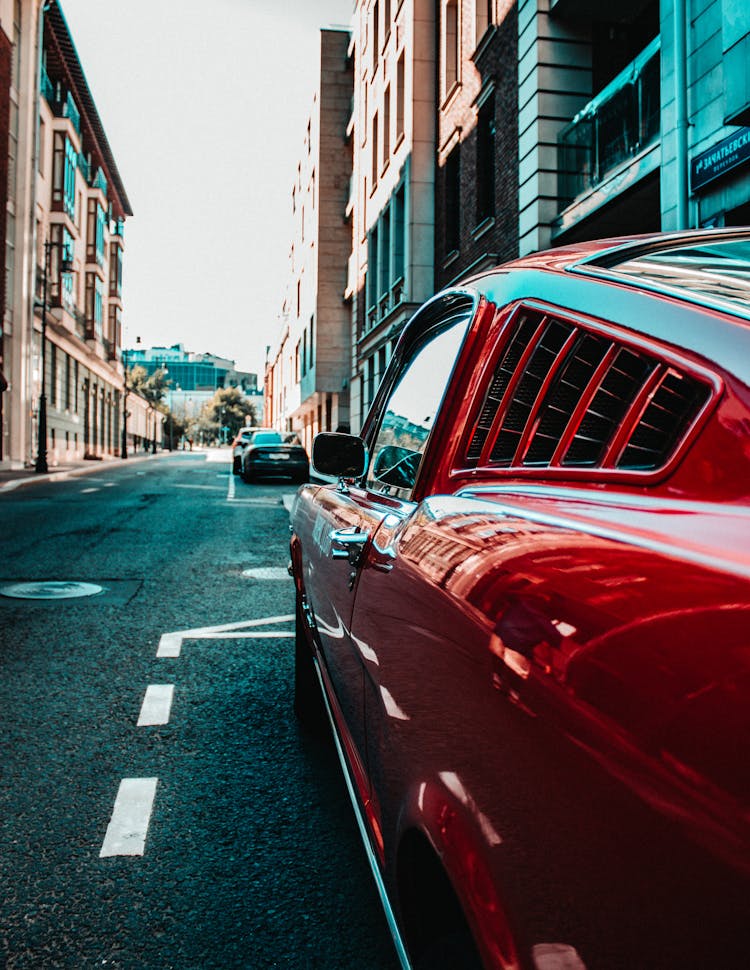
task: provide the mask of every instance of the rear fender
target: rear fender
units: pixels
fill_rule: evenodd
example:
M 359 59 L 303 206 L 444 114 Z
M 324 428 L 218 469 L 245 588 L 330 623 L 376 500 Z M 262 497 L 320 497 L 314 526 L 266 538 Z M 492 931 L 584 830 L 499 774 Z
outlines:
M 414 785 L 404 804 L 400 817 L 398 842 L 401 847 L 409 834 L 416 830 L 426 838 L 440 862 L 458 901 L 475 942 L 486 965 L 511 970 L 521 970 L 528 965 L 521 961 L 516 935 L 506 904 L 496 889 L 495 880 L 483 861 L 498 851 L 502 841 L 501 834 L 495 831 L 487 817 L 483 815 L 455 773 L 441 771 L 436 778 Z M 396 871 L 395 875 L 396 886 L 401 886 L 406 873 Z

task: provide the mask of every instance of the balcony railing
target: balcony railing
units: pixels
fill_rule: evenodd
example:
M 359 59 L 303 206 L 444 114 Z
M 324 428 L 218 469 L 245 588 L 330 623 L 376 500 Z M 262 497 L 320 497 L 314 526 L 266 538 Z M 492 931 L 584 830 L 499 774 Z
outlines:
M 107 180 L 102 169 L 98 167 L 95 177 L 90 183 L 92 188 L 101 190 L 105 198 L 107 197 Z
M 600 184 L 608 173 L 659 139 L 660 127 L 660 38 L 657 37 L 593 99 L 583 108 L 558 136 L 559 195 L 563 206 Z
M 51 106 L 57 100 L 56 95 L 55 86 L 49 77 L 44 66 L 41 66 L 41 94 Z
M 64 93 L 60 83 L 51 80 L 44 67 L 42 67 L 40 80 L 41 94 L 47 101 L 55 117 L 64 117 L 70 120 L 76 132 L 80 135 L 81 129 L 80 112 L 70 91 Z
M 77 133 L 80 135 L 81 128 L 80 117 L 80 113 L 70 92 L 68 92 L 63 107 L 63 116 L 68 117 L 71 121 Z
M 78 156 L 78 167 L 87 183 L 89 183 L 91 178 L 91 167 L 87 157 L 81 153 Z

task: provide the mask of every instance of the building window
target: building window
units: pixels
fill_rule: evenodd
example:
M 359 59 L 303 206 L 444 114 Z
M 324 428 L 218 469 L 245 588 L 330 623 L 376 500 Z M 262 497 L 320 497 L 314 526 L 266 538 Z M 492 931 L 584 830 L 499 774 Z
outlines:
M 309 367 L 312 368 L 314 363 L 314 316 L 311 316 L 310 320 L 309 331 L 310 336 L 309 339 Z
M 455 146 L 446 160 L 444 168 L 445 188 L 444 228 L 445 238 L 445 256 L 459 249 L 460 241 L 460 143 Z
M 372 61 L 372 70 L 374 74 L 377 69 L 379 49 L 379 23 L 380 17 L 379 0 L 375 0 L 373 7 L 373 38 Z
M 380 297 L 384 296 L 388 294 L 390 289 L 390 259 L 391 237 L 391 208 L 387 207 L 384 211 L 381 217 L 380 236 Z
M 378 157 L 379 123 L 378 112 L 376 111 L 373 116 L 372 125 L 372 143 L 371 147 L 372 153 L 372 189 L 374 190 L 377 185 L 378 179 Z
M 445 31 L 444 40 L 444 96 L 447 96 L 458 82 L 459 78 L 459 25 L 458 0 L 446 0 L 444 22 Z
M 477 136 L 477 207 L 476 216 L 478 224 L 488 219 L 494 218 L 495 212 L 495 98 L 493 92 L 481 105 L 478 113 Z
M 301 372 L 303 376 L 307 373 L 307 330 L 304 330 L 302 338 L 301 367 Z M 298 351 L 298 357 L 300 356 Z
M 294 371 L 295 376 L 294 378 L 296 383 L 299 383 L 300 379 L 300 345 L 298 340 L 295 348 Z
M 402 50 L 397 62 L 396 91 L 396 141 L 398 142 L 404 135 L 405 82 L 405 55 Z
M 367 127 L 368 105 L 368 92 L 369 88 L 365 77 L 363 76 L 361 86 L 362 93 L 361 116 L 361 144 L 363 148 L 367 141 Z
M 18 91 L 21 65 L 21 39 L 22 17 L 22 5 L 21 0 L 14 0 L 13 15 L 13 55 L 11 65 L 11 86 Z
M 301 279 L 297 280 L 296 297 L 296 315 L 298 319 L 300 315 L 301 305 Z
M 116 350 L 121 344 L 121 337 L 122 329 L 121 318 L 122 312 L 120 307 L 113 303 L 109 307 L 108 314 L 109 318 L 108 323 L 110 346 L 110 359 L 116 359 Z
M 112 297 L 120 297 L 122 290 L 122 248 L 117 244 L 110 245 L 110 257 L 109 294 Z
M 371 405 L 374 398 L 375 361 L 373 355 L 366 360 L 366 402 L 368 409 Z
M 367 283 L 368 297 L 367 299 L 368 309 L 374 308 L 378 300 L 378 230 L 376 225 L 370 232 L 368 243 L 368 262 Z
M 50 342 L 49 345 L 50 352 L 49 357 L 50 365 L 50 404 L 56 407 L 58 400 L 58 377 L 57 354 L 57 346 Z
M 96 273 L 86 273 L 85 311 L 86 319 L 86 338 L 103 340 L 103 307 L 104 303 L 103 284 Z
M 77 152 L 68 138 L 61 132 L 55 132 L 54 138 L 53 157 L 52 201 L 54 209 L 64 211 L 71 219 L 75 220 L 75 177 L 77 166 Z
M 13 310 L 15 295 L 15 216 L 10 212 L 6 212 L 6 219 L 5 277 L 6 289 L 5 323 L 12 322 L 13 318 Z
M 476 0 L 475 15 L 475 46 L 477 46 L 488 29 L 494 22 L 494 0 Z
M 61 273 L 60 262 L 62 255 L 66 254 L 72 258 L 74 251 L 74 241 L 67 228 L 58 223 L 50 226 L 50 240 L 53 244 L 50 254 L 50 272 L 48 280 L 49 292 L 51 304 L 57 306 L 65 306 L 68 310 L 75 306 L 73 273 Z M 41 259 L 46 258 L 42 254 Z
M 391 88 L 389 84 L 385 89 L 384 96 L 383 119 L 383 168 L 387 166 L 390 156 L 390 128 L 391 122 L 390 118 L 391 112 Z
M 100 266 L 104 267 L 104 258 L 105 246 L 104 242 L 106 214 L 96 198 L 89 198 L 88 202 L 87 219 L 86 260 L 90 263 L 95 263 Z
M 390 0 L 383 0 L 384 28 L 384 39 L 387 40 L 390 34 L 391 26 L 391 5 Z
M 63 405 L 65 409 L 69 410 L 71 406 L 71 380 L 72 376 L 71 371 L 71 358 L 67 353 L 65 357 L 64 384 L 64 396 Z
M 392 221 L 393 247 L 394 282 L 403 281 L 405 274 L 405 188 L 403 183 L 396 192 L 393 201 L 393 217 Z

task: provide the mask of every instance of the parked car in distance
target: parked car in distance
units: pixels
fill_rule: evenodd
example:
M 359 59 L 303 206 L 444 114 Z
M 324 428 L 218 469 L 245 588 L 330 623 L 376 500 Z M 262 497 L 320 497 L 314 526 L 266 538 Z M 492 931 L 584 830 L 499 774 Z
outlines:
M 291 560 L 296 592 L 295 711 L 305 727 L 331 726 L 402 967 L 501 970 L 701 970 L 747 966 L 750 882 L 750 230 L 709 230 L 580 244 L 520 259 L 438 294 L 416 313 L 401 335 L 360 435 L 320 434 L 313 443 L 313 465 L 339 482 L 300 488 L 291 512 Z
M 249 483 L 265 477 L 284 477 L 298 483 L 303 483 L 309 481 L 309 460 L 306 450 L 299 444 L 287 443 L 284 436 L 274 429 L 254 428 L 243 446 L 241 472 L 243 480 Z
M 233 474 L 237 475 L 241 474 L 243 453 L 253 433 L 257 429 L 253 427 L 244 427 L 239 430 L 232 443 L 232 470 Z

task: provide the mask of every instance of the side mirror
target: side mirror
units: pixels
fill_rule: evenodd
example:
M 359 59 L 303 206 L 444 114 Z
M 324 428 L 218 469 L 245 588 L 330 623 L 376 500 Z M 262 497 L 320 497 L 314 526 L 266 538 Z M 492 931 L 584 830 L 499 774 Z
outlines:
M 328 475 L 339 478 L 359 478 L 364 472 L 367 465 L 367 451 L 363 440 L 357 436 L 343 433 L 320 433 L 313 439 L 312 454 L 312 461 L 316 470 L 322 474 Z

